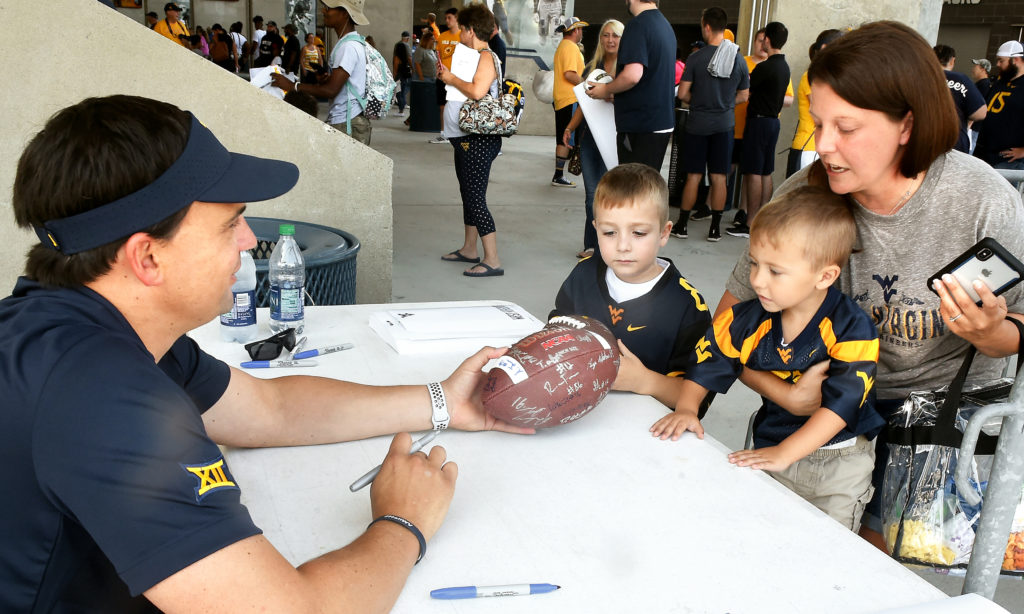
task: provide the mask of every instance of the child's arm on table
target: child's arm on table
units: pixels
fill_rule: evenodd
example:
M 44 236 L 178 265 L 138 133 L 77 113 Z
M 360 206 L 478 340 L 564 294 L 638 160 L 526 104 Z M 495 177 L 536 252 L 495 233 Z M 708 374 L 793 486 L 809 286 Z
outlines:
M 844 428 L 846 423 L 841 417 L 828 408 L 820 407 L 801 428 L 782 441 L 779 445 L 751 450 L 743 450 L 731 453 L 728 457 L 729 461 L 739 466 L 747 466 L 768 471 L 781 471 L 787 468 L 793 463 L 807 456 L 825 444 Z
M 675 411 L 659 420 L 649 429 L 653 436 L 663 440 L 670 437 L 674 442 L 687 430 L 694 432 L 698 438 L 703 439 L 704 430 L 698 418 L 698 409 L 709 390 L 691 380 L 683 380 L 679 396 L 675 406 Z
M 618 339 L 618 345 L 620 353 L 620 364 L 617 378 L 612 386 L 613 390 L 625 391 L 652 396 L 668 407 L 674 407 L 680 396 L 683 379 L 678 377 L 672 377 L 650 370 L 624 345 L 622 341 Z

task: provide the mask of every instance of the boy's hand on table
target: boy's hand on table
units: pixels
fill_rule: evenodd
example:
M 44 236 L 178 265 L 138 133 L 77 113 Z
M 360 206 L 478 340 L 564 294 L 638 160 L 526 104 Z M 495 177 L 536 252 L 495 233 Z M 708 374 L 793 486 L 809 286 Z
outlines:
M 738 466 L 769 471 L 781 471 L 787 469 L 793 462 L 778 446 L 769 447 L 751 450 L 742 450 L 728 454 L 728 461 Z
M 658 437 L 663 440 L 670 438 L 674 441 L 678 440 L 683 433 L 687 431 L 691 431 L 696 434 L 699 439 L 703 439 L 704 435 L 704 430 L 695 412 L 677 409 L 676 411 L 660 419 L 651 427 L 650 431 L 654 437 Z

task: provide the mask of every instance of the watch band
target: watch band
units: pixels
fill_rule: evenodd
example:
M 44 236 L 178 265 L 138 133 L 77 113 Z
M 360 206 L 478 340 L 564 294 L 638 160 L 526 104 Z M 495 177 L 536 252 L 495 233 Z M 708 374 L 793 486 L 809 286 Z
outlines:
M 450 417 L 443 389 L 440 383 L 434 382 L 427 385 L 428 391 L 430 396 L 432 412 L 431 420 L 433 425 L 434 430 L 443 430 L 448 428 Z

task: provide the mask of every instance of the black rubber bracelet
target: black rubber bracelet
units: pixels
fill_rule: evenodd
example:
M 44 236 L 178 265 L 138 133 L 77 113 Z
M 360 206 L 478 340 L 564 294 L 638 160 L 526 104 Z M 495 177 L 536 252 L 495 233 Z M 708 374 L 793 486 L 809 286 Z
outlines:
M 409 530 L 416 538 L 419 544 L 419 554 L 415 564 L 418 564 L 422 559 L 426 551 L 426 541 L 422 533 L 414 524 L 404 518 L 398 516 L 387 514 L 389 515 L 383 515 L 373 520 L 368 526 L 368 528 L 374 524 L 383 520 L 395 523 Z

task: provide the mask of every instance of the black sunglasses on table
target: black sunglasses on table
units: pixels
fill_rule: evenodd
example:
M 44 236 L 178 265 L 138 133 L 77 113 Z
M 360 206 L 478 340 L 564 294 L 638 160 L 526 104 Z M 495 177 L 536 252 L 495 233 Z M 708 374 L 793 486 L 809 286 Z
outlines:
M 274 335 L 266 339 L 249 343 L 244 346 L 249 355 L 252 360 L 271 360 L 277 358 L 281 353 L 283 349 L 291 350 L 296 345 L 296 332 L 294 328 L 289 328 Z

